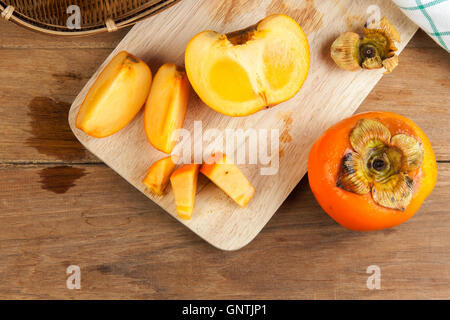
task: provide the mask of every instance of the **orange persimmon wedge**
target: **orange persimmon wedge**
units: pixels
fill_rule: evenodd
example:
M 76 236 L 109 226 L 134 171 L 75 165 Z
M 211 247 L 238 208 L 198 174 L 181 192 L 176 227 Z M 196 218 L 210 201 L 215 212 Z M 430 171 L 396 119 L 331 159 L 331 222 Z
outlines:
M 190 93 L 190 85 L 188 79 L 184 70 L 171 63 L 167 63 L 162 66 L 155 75 L 152 87 L 146 104 L 145 113 L 145 132 L 150 143 L 157 149 L 170 155 L 177 142 L 176 130 L 182 128 L 184 121 Z
M 152 164 L 142 182 L 151 192 L 159 196 L 163 195 L 166 188 L 168 184 L 171 175 L 175 169 L 177 159 L 170 156 L 159 160 Z
M 200 172 L 206 176 L 240 206 L 245 208 L 255 193 L 255 189 L 236 165 L 228 162 L 225 154 L 217 153 L 206 163 L 202 165 Z
M 76 120 L 76 127 L 80 129 L 89 135 L 98 138 L 103 138 L 112 135 L 125 127 L 137 114 L 143 106 L 149 93 L 152 81 L 152 74 L 150 69 L 147 64 L 138 58 L 124 51 L 122 51 L 113 58 L 100 74 L 90 89 L 86 97 L 79 110 Z
M 177 212 L 179 217 L 183 219 L 187 220 L 191 219 L 194 208 L 198 177 L 199 169 L 200 165 L 196 164 L 191 164 L 187 165 L 184 165 L 174 171 L 170 178 L 171 183 L 174 194 Z
M 246 29 L 223 35 L 213 31 L 204 31 L 194 37 L 187 46 L 185 57 L 186 71 L 192 86 L 203 102 L 211 108 L 223 114 L 231 116 L 246 116 L 268 107 L 274 106 L 291 98 L 299 91 L 306 79 L 310 64 L 310 53 L 308 41 L 303 31 L 296 21 L 286 15 L 278 14 L 269 16 L 255 25 Z

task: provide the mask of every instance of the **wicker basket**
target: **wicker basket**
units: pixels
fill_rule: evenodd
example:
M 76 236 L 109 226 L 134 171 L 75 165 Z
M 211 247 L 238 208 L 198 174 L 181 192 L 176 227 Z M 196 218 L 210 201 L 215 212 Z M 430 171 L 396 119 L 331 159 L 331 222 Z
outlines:
M 181 0 L 0 0 L 0 7 L 1 17 L 33 30 L 55 35 L 85 35 L 107 31 L 111 32 L 133 24 L 141 20 L 157 13 Z M 76 5 L 80 8 L 81 20 L 80 29 L 68 27 L 67 22 L 73 12 L 67 12 L 70 5 Z

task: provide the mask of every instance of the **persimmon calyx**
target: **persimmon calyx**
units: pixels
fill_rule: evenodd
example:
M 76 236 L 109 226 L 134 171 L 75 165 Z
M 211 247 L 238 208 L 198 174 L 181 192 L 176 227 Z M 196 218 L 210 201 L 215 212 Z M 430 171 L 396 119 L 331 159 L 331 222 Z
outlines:
M 373 199 L 378 205 L 388 208 L 404 211 L 410 202 L 414 191 L 414 180 L 407 174 L 421 167 L 424 157 L 424 151 L 421 142 L 406 134 L 398 134 L 391 138 L 391 133 L 381 122 L 369 119 L 360 119 L 350 134 L 350 144 L 354 150 L 346 154 L 343 158 L 337 182 L 338 187 L 347 191 L 362 195 L 371 193 Z
M 384 16 L 379 23 L 379 28 L 363 28 L 363 38 L 354 32 L 346 32 L 340 35 L 333 43 L 331 49 L 331 56 L 338 66 L 345 70 L 354 71 L 362 69 L 379 69 L 384 67 L 387 73 L 391 72 L 398 66 L 398 56 L 394 53 L 398 50 L 394 42 L 400 42 L 400 35 L 396 28 Z

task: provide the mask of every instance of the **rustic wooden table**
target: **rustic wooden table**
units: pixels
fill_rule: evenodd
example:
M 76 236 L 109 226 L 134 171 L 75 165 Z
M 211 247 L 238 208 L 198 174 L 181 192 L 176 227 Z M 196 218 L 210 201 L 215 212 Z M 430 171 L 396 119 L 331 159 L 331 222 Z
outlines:
M 321 210 L 310 191 L 306 178 L 301 182 L 258 237 L 246 247 L 236 252 L 222 252 L 207 244 L 172 218 L 83 148 L 75 139 L 67 124 L 67 116 L 70 105 L 78 92 L 127 31 L 85 38 L 69 39 L 43 36 L 0 21 L 0 205 L 0 298 L 91 298 L 208 299 L 213 298 L 324 299 L 402 299 L 407 298 L 450 299 L 450 219 L 448 205 L 450 201 L 450 56 L 420 31 L 400 56 L 400 66 L 393 74 L 385 76 L 358 111 L 389 110 L 410 117 L 422 127 L 433 143 L 437 157 L 439 173 L 437 186 L 416 217 L 395 229 L 370 233 L 359 233 L 348 231 L 339 226 Z M 81 290 L 66 289 L 66 267 L 77 264 L 81 269 Z M 369 290 L 366 285 L 367 277 L 366 268 L 374 264 L 381 268 L 381 290 Z

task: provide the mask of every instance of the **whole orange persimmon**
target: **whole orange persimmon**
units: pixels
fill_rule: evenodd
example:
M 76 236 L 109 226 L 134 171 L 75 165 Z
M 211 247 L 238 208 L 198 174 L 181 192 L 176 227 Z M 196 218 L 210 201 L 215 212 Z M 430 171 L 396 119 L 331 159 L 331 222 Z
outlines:
M 314 145 L 309 155 L 308 168 L 309 181 L 312 191 L 322 208 L 337 222 L 346 228 L 357 231 L 367 231 L 378 230 L 397 226 L 413 216 L 434 188 L 437 177 L 437 164 L 431 144 L 423 131 L 412 121 L 400 115 L 388 112 L 370 112 L 356 115 L 342 121 L 327 130 Z

